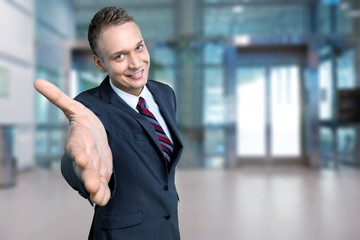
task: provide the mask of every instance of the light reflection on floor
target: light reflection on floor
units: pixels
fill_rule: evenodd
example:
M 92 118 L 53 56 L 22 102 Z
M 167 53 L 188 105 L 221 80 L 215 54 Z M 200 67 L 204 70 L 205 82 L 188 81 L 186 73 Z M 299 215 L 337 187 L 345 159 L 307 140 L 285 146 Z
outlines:
M 262 239 L 275 240 L 352 240 L 359 239 L 360 233 L 360 171 L 351 169 L 318 171 L 303 168 L 285 167 L 268 168 L 260 167 L 253 167 L 234 170 L 178 170 L 177 175 L 177 184 L 180 197 L 180 219 L 182 240 L 258 240 Z M 86 239 L 92 216 L 92 207 L 66 184 L 58 170 L 37 169 L 18 175 L 16 187 L 5 189 L 0 189 L 0 239 L 9 240 L 41 240 Z

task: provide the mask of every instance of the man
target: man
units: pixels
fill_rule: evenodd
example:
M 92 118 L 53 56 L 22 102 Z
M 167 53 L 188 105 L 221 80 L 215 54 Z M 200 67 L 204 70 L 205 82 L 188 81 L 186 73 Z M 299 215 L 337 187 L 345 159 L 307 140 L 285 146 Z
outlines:
M 63 92 L 47 81 L 38 78 L 34 85 L 37 90 L 63 111 L 69 120 L 70 132 L 61 164 L 63 176 L 71 186 L 92 203 L 95 203 L 95 212 L 88 239 L 163 240 L 180 239 L 177 208 L 178 204 L 178 197 L 174 181 L 176 165 L 181 155 L 182 145 L 176 126 L 175 119 L 176 104 L 173 90 L 166 85 L 147 79 L 150 63 L 150 58 L 140 31 L 134 20 L 124 9 L 113 7 L 105 7 L 95 14 L 89 26 L 88 38 L 93 54 L 93 59 L 97 68 L 108 75 L 99 86 L 82 93 L 73 100 L 66 96 Z

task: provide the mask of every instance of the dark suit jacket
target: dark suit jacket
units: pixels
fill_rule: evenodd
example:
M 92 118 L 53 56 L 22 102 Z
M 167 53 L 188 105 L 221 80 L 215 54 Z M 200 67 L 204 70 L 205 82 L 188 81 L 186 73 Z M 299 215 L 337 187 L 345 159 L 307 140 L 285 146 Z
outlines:
M 175 173 L 175 167 L 182 152 L 182 144 L 177 130 L 175 118 L 176 110 L 176 104 L 174 92 L 170 87 L 164 84 L 149 80 L 147 86 L 155 99 L 171 133 L 174 144 L 174 152 L 169 166 L 161 151 L 154 129 L 148 121 L 124 102 L 111 88 L 108 76 L 99 87 L 81 93 L 75 99 L 83 104 L 94 112 L 102 122 L 107 132 L 109 143 L 113 156 L 113 174 L 109 185 L 113 195 L 105 207 L 96 206 L 89 239 L 148 240 L 180 240 L 178 221 L 178 196 L 174 181 Z M 83 196 L 89 199 L 89 195 L 81 182 L 74 173 L 72 163 L 73 161 L 64 155 L 62 159 L 62 174 L 69 184 Z

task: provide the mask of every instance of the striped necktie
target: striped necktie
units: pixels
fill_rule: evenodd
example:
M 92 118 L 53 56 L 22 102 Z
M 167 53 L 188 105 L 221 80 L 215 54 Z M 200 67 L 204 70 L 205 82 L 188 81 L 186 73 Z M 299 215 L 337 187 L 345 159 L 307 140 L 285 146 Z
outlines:
M 173 145 L 172 143 L 166 135 L 163 129 L 158 122 L 155 117 L 149 110 L 147 107 L 145 99 L 141 97 L 139 97 L 139 102 L 138 100 L 137 108 L 142 115 L 149 121 L 154 128 L 161 147 L 163 152 L 164 157 L 170 162 L 172 153 L 173 153 Z

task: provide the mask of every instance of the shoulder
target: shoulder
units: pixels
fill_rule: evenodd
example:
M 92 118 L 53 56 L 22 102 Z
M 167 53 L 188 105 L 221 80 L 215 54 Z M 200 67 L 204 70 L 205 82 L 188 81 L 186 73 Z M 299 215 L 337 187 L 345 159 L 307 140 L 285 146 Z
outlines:
M 92 88 L 84 91 L 78 94 L 75 98 L 81 98 L 89 96 L 95 96 L 99 89 L 99 87 L 94 87 L 96 88 Z
M 154 80 L 148 80 L 147 86 L 151 92 L 154 92 L 155 94 L 159 94 L 159 93 L 167 95 L 175 95 L 173 89 L 168 85 L 164 83 L 159 82 Z
M 99 87 L 94 87 L 96 88 L 89 89 L 84 91 L 77 95 L 77 96 L 73 99 L 80 102 L 86 106 L 96 105 L 97 102 L 100 102 L 100 94 Z
M 75 100 L 82 102 L 93 101 L 99 101 L 104 98 L 105 95 L 110 95 L 111 91 L 112 91 L 109 82 L 109 77 L 107 76 L 101 83 L 101 84 L 93 88 L 91 88 L 82 92 L 78 95 L 75 98 Z
M 175 110 L 176 112 L 176 98 L 174 90 L 168 85 L 163 83 L 152 80 L 149 80 L 147 84 L 147 86 L 150 91 L 154 97 L 160 101 L 163 101 L 166 106 L 167 104 L 167 107 Z

